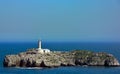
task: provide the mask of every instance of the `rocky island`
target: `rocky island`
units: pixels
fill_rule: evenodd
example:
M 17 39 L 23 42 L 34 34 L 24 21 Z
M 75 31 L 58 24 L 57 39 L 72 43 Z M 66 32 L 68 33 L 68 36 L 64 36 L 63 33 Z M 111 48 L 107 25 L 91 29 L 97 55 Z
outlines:
M 5 56 L 4 62 L 3 63 L 4 67 L 48 67 L 48 68 L 52 67 L 67 66 L 76 66 L 80 65 L 80 66 L 84 65 L 91 66 L 119 66 L 119 62 L 118 61 L 113 55 L 101 52 L 97 53 L 85 50 L 76 50 L 68 52 L 53 51 L 53 52 L 42 54 L 38 53 L 35 49 L 30 49 L 32 50 L 29 50 L 25 52 L 20 53 L 16 55 L 9 55 Z
M 68 66 L 85 66 L 83 65 L 90 66 L 105 66 L 109 67 L 118 66 L 120 65 L 117 59 L 111 54 L 110 54 L 103 52 L 94 52 L 86 50 L 74 50 L 65 52 L 59 51 L 51 51 L 47 49 L 42 49 L 41 46 L 41 42 L 39 42 L 39 48 L 35 49 L 36 48 L 32 49 L 27 50 L 29 51 L 18 53 L 20 54 L 12 55 L 6 55 L 3 62 L 3 66 L 6 67 L 40 67 L 49 68 L 53 67 Z

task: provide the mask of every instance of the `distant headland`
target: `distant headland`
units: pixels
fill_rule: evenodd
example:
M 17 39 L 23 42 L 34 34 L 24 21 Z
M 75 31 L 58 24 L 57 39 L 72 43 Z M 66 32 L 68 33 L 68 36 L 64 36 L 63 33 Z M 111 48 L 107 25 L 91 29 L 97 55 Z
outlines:
M 50 49 L 42 49 L 41 41 L 38 41 L 38 48 L 36 48 L 30 49 L 25 52 L 22 52 L 18 54 L 14 55 L 6 55 L 3 62 L 3 66 L 6 67 L 40 67 L 49 68 L 53 67 L 66 66 L 85 66 L 83 65 L 88 66 L 108 66 L 106 67 L 120 66 L 120 65 L 117 59 L 111 54 L 110 54 L 103 52 L 95 52 L 84 50 L 74 50 L 65 52 L 61 51 L 50 51 Z

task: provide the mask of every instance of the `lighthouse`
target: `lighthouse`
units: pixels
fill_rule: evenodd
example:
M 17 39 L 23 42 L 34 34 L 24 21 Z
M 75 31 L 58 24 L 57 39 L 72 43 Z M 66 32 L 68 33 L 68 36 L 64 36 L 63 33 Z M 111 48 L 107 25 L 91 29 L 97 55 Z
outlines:
M 42 54 L 46 53 L 50 53 L 50 50 L 48 49 L 42 49 L 42 44 L 41 40 L 38 40 L 38 48 L 37 49 L 38 53 L 42 53 Z
M 38 49 L 42 49 L 41 46 L 41 42 L 42 41 L 38 40 Z

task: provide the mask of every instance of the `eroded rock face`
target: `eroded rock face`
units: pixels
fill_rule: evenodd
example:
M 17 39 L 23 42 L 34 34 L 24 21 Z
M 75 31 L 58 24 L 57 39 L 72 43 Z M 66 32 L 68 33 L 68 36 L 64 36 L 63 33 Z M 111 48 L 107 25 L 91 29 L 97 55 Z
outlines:
M 104 65 L 107 66 L 119 66 L 120 65 L 118 61 L 116 60 L 118 59 L 108 59 L 104 61 Z
M 50 68 L 52 67 L 67 66 L 74 66 L 81 65 L 96 66 L 119 66 L 119 62 L 118 61 L 113 55 L 105 53 L 96 53 L 89 51 L 82 50 L 78 50 L 67 52 L 55 52 L 55 51 L 48 54 L 49 53 L 45 54 L 41 54 L 36 52 L 38 51 L 34 50 L 30 50 L 25 52 L 20 53 L 17 55 L 9 55 L 5 56 L 4 62 L 3 63 L 4 67 L 46 67 Z
M 9 55 L 5 57 L 4 62 L 3 61 L 4 66 L 9 66 L 7 67 L 11 66 L 9 67 L 19 66 L 20 64 L 20 60 L 21 60 L 19 56 L 17 55 Z

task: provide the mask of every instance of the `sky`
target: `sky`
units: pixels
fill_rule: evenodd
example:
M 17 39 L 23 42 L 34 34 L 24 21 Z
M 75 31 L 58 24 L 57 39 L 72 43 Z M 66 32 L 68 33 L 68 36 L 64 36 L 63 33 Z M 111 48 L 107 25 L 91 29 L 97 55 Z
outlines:
M 88 41 L 92 42 L 96 41 L 113 42 L 120 42 L 120 0 L 0 0 L 0 41 L 34 41 L 40 39 L 46 41 L 79 41 L 84 42 Z

